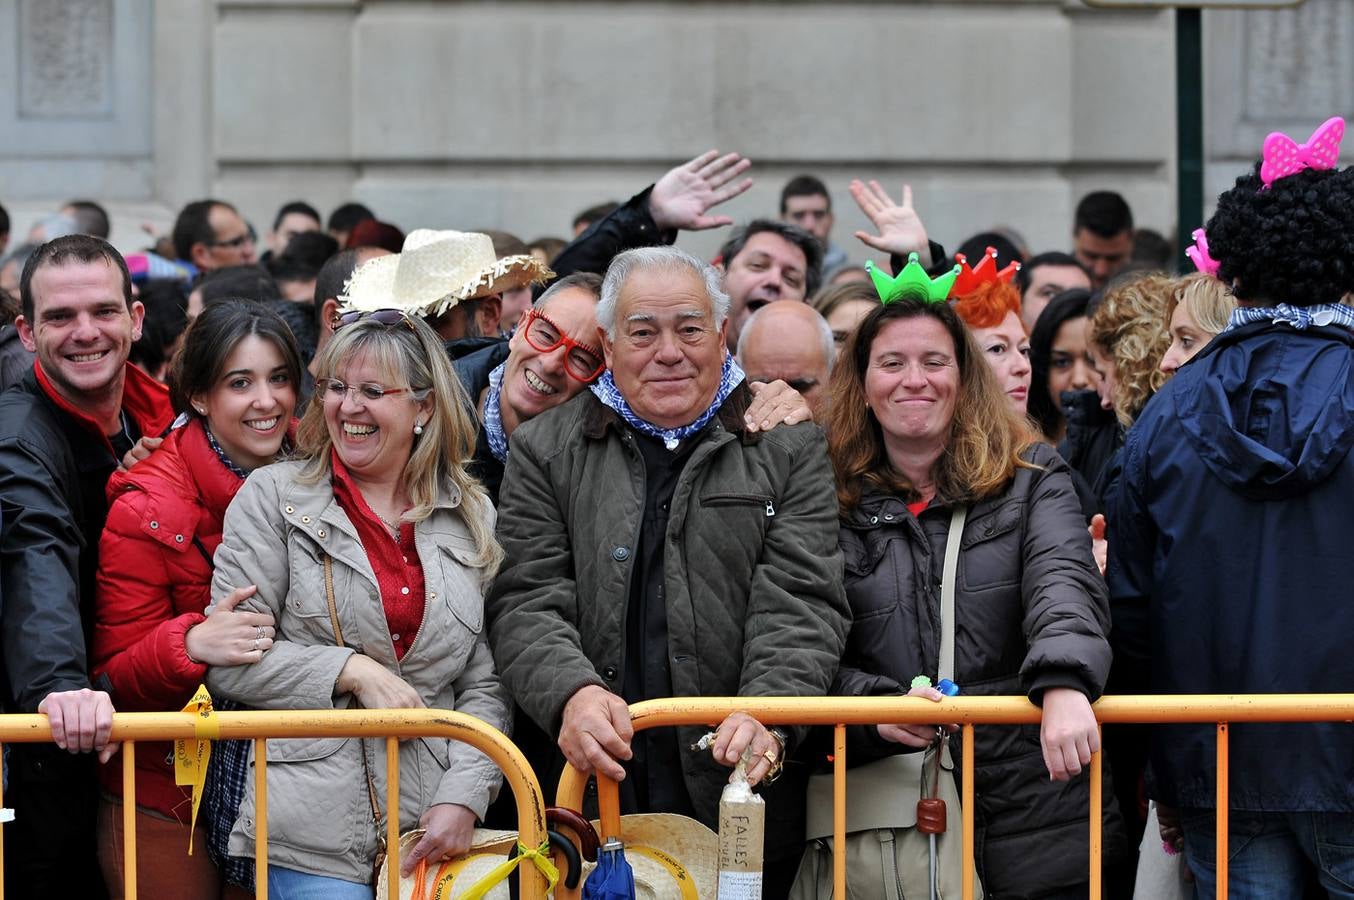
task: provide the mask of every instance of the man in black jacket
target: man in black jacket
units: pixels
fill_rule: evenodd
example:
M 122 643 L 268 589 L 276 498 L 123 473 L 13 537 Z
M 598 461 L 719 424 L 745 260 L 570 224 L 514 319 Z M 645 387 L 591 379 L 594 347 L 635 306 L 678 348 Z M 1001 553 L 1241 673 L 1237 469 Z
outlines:
M 126 363 L 130 346 L 139 335 L 143 310 L 132 298 L 128 269 L 119 253 L 101 239 L 74 234 L 40 246 L 26 264 L 21 283 L 23 313 L 16 323 L 21 340 L 38 357 L 32 371 L 0 398 L 0 642 L 4 664 L 0 672 L 0 710 L 48 714 L 55 744 L 16 744 L 11 750 L 7 804 L 16 810 L 15 821 L 5 826 L 5 885 L 8 897 L 103 896 L 104 890 L 95 855 L 94 816 L 97 799 L 92 757 L 75 753 L 96 751 L 105 763 L 117 747 L 109 743 L 113 707 L 107 693 L 90 688 L 85 647 L 91 627 L 98 542 L 106 514 L 105 483 L 137 438 L 161 433 L 173 417 L 165 388 Z

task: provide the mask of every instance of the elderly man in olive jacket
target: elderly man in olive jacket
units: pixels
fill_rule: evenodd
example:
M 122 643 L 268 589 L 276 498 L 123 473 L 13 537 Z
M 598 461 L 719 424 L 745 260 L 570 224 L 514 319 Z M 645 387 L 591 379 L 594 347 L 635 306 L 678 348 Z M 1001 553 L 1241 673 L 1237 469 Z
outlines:
M 521 707 L 552 736 L 573 766 L 621 779 L 624 811 L 679 812 L 715 825 L 719 794 L 733 764 L 747 750 L 752 780 L 773 774 L 799 735 L 768 728 L 739 712 L 722 722 L 712 753 L 688 750 L 701 728 L 632 733 L 626 703 L 668 696 L 824 695 L 836 670 L 849 623 L 837 542 L 837 506 L 823 437 L 817 426 L 804 423 L 751 434 L 742 422 L 750 393 L 723 340 L 729 303 L 712 268 L 674 247 L 629 250 L 615 258 L 604 282 L 598 316 L 608 370 L 591 391 L 521 426 L 514 435 L 501 497 L 498 533 L 507 557 L 487 602 L 491 644 L 503 680 Z M 787 891 L 803 841 L 803 773 L 767 786 L 766 894 L 774 897 Z M 562 759 L 544 778 L 557 778 Z

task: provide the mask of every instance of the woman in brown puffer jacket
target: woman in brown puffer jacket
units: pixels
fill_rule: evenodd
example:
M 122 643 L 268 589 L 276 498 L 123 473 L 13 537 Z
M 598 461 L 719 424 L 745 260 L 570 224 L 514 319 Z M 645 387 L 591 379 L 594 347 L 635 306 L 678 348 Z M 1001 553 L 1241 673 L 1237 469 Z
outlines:
M 902 298 L 871 312 L 850 339 L 832 376 L 833 407 L 828 431 L 841 508 L 845 582 L 854 622 L 833 692 L 849 695 L 902 694 L 917 674 L 937 678 L 941 638 L 940 609 L 942 567 L 953 507 L 967 505 L 956 577 L 954 678 L 966 695 L 1024 695 L 1043 708 L 1042 726 L 984 726 L 976 729 L 976 811 L 978 872 L 988 898 L 1085 897 L 1088 877 L 1088 778 L 1083 772 L 1100 740 L 1090 704 L 1102 691 L 1110 661 L 1106 588 L 1092 557 L 1090 541 L 1066 464 L 1011 409 L 965 328 L 946 303 Z M 848 758 L 854 765 L 926 746 L 935 736 L 935 725 L 886 725 L 851 728 Z M 1110 792 L 1106 789 L 1105 860 L 1114 860 L 1125 850 Z

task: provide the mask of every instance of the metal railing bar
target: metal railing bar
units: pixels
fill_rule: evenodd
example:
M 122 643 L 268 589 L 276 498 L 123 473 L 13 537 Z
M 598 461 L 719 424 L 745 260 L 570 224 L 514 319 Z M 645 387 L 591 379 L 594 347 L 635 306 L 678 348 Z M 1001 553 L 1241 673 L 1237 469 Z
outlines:
M 124 893 L 127 900 L 136 900 L 138 888 L 137 882 L 136 813 L 135 755 L 136 747 L 135 742 L 125 742 L 121 749 L 123 769 L 123 802 L 122 807 L 124 851 Z
M 1103 823 L 1102 802 L 1103 774 L 1103 750 L 1092 752 L 1090 763 L 1089 776 L 1089 900 L 1099 900 L 1102 896 L 1102 827 Z
M 400 896 L 400 818 L 399 800 L 400 788 L 399 739 L 389 736 L 386 740 L 387 814 L 386 838 L 387 850 L 387 873 L 388 897 L 396 898 Z
M 1217 727 L 1216 761 L 1217 769 L 1216 833 L 1216 885 L 1215 896 L 1223 898 L 1228 897 L 1229 810 L 1229 738 L 1227 722 L 1218 722 Z
M 846 734 L 845 725 L 834 725 L 834 744 L 833 771 L 834 793 L 833 853 L 834 859 L 834 900 L 847 900 L 846 877 L 846 780 L 847 764 Z
M 962 724 L 961 787 L 962 850 L 961 863 L 962 868 L 961 889 L 963 900 L 974 900 L 975 892 L 975 784 L 975 743 L 974 726 L 970 723 Z
M 255 739 L 254 744 L 256 806 L 255 813 L 255 890 L 256 900 L 268 900 L 268 855 L 267 851 L 268 833 L 267 760 L 267 739 L 260 737 Z

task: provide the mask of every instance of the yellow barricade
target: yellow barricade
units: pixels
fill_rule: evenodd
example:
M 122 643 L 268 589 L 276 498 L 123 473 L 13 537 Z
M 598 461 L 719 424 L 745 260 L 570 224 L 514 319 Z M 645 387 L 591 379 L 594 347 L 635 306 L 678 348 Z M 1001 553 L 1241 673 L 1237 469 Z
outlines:
M 519 750 L 503 733 L 470 715 L 444 710 L 322 710 L 223 712 L 213 714 L 221 740 L 251 739 L 255 741 L 257 820 L 255 855 L 257 873 L 256 898 L 267 899 L 267 835 L 266 738 L 360 737 L 385 739 L 388 786 L 387 825 L 389 896 L 399 898 L 399 798 L 398 743 L 402 738 L 439 737 L 462 741 L 485 753 L 504 773 L 507 787 L 513 791 L 520 828 L 519 841 L 534 848 L 546 841 L 544 805 L 539 782 Z M 124 884 L 127 900 L 136 899 L 135 772 L 136 742 L 194 739 L 201 735 L 197 714 L 190 712 L 169 713 L 116 713 L 113 721 L 112 740 L 122 742 L 125 841 Z M 52 740 L 46 715 L 0 715 L 0 744 L 46 742 Z M 546 896 L 546 879 L 535 866 L 521 866 L 521 895 L 524 900 L 540 900 Z M 4 858 L 0 849 L 0 900 L 3 896 Z
M 957 697 L 936 703 L 924 698 L 892 697 L 829 697 L 821 698 L 675 698 L 638 703 L 629 707 L 635 730 L 678 725 L 715 725 L 734 711 L 746 712 L 767 725 L 834 725 L 834 898 L 845 900 L 846 726 L 887 723 L 957 722 L 962 724 L 962 818 L 963 899 L 973 899 L 974 867 L 974 725 L 1038 724 L 1042 712 L 1023 697 Z M 1217 727 L 1217 897 L 1227 897 L 1228 791 L 1228 724 L 1232 722 L 1313 722 L 1354 720 L 1354 694 L 1315 695 L 1190 695 L 1105 697 L 1092 706 L 1099 723 L 1215 723 Z M 1095 753 L 1090 764 L 1089 873 L 1092 900 L 1101 897 L 1101 753 Z M 558 786 L 555 806 L 581 810 L 587 775 L 567 766 Z M 599 813 L 607 833 L 619 833 L 618 795 L 612 784 L 599 784 Z M 561 886 L 555 893 L 560 898 L 576 897 Z

